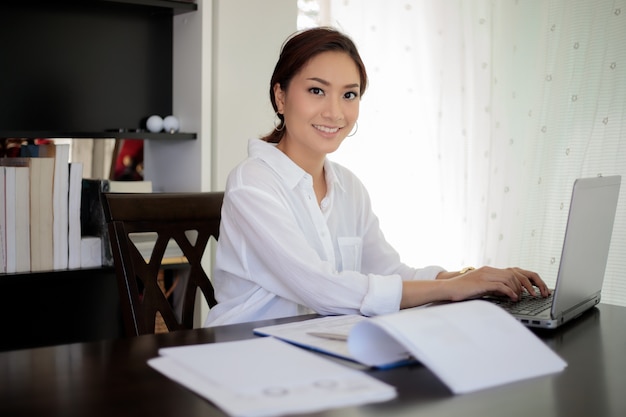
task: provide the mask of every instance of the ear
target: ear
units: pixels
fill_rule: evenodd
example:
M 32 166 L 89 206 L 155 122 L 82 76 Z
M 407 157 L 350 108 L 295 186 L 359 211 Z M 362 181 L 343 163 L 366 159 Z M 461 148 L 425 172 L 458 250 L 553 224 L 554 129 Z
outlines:
M 273 88 L 275 99 L 275 103 L 278 110 L 278 113 L 282 114 L 284 113 L 285 101 L 285 92 L 281 87 L 279 83 L 276 83 Z

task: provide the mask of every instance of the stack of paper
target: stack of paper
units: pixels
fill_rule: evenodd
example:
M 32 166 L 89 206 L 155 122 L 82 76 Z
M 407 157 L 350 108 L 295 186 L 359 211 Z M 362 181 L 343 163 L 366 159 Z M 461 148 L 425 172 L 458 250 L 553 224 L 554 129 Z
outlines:
M 352 360 L 371 367 L 386 368 L 405 364 L 410 356 L 428 368 L 455 393 L 466 393 L 512 382 L 559 372 L 568 365 L 528 329 L 499 307 L 489 302 L 477 300 L 463 302 L 446 304 L 403 310 L 397 313 L 370 318 L 354 315 L 328 317 L 253 329 L 257 334 L 273 336 L 300 346 Z M 316 335 L 326 334 L 338 336 L 326 339 Z M 342 335 L 348 341 L 340 341 Z M 527 361 L 519 358 L 533 358 Z
M 239 341 L 168 348 L 160 349 L 160 356 L 149 360 L 149 365 L 170 378 L 207 399 L 230 415 L 246 417 L 265 417 L 296 413 L 315 412 L 338 407 L 344 407 L 389 400 L 396 396 L 395 388 L 357 370 L 346 367 L 315 354 L 273 338 L 259 338 Z
M 567 364 L 530 331 L 502 309 L 489 302 L 474 300 L 460 303 L 454 303 L 404 310 L 397 313 L 370 318 L 354 315 L 328 317 L 254 329 L 255 333 L 275 336 L 240 341 L 160 349 L 160 357 L 149 360 L 150 365 L 167 376 L 199 394 L 233 416 L 260 417 L 316 411 L 388 400 L 395 397 L 395 389 L 354 368 L 299 348 L 296 344 L 375 367 L 398 366 L 412 357 L 434 372 L 456 395 L 562 371 Z

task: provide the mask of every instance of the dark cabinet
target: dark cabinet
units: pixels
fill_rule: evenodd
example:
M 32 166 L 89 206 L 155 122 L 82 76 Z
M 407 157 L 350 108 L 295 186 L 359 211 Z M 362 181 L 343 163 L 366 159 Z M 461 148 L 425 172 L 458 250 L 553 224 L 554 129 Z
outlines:
M 107 138 L 183 140 L 197 138 L 195 133 L 152 133 L 142 130 L 142 124 L 148 116 L 155 114 L 166 116 L 172 113 L 173 15 L 197 11 L 197 4 L 187 1 L 137 0 L 12 0 L 0 2 L 0 138 Z M 1 315 L 8 324 L 0 337 L 0 350 L 96 340 L 119 337 L 122 331 L 116 280 L 113 268 L 96 268 L 6 275 L 0 274 Z

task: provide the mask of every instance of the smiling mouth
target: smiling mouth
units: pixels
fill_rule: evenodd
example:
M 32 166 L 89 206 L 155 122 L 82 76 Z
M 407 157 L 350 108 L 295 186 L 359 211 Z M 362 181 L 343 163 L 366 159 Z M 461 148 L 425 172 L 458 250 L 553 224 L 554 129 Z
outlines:
M 313 127 L 325 133 L 335 133 L 339 131 L 340 129 L 340 127 L 330 127 L 319 125 L 313 125 Z

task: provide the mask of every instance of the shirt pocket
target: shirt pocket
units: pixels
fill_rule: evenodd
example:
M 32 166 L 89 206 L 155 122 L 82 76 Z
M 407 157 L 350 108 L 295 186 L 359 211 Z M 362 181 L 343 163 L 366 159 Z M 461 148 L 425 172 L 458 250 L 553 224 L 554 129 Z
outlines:
M 362 238 L 358 237 L 338 237 L 338 244 L 342 265 L 342 270 L 347 271 L 355 271 L 360 272 L 361 267 L 362 247 Z

